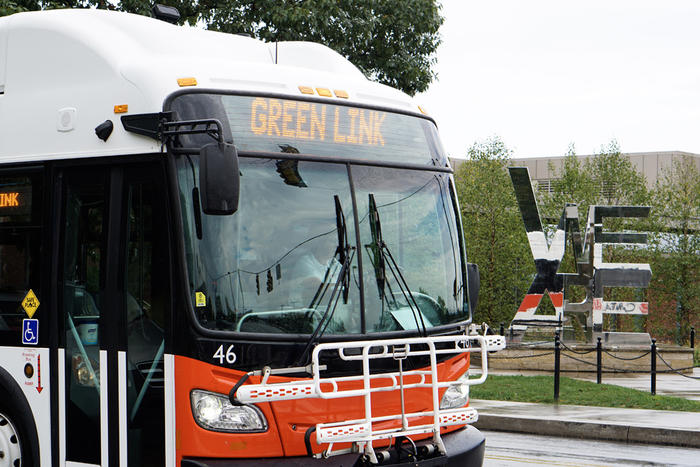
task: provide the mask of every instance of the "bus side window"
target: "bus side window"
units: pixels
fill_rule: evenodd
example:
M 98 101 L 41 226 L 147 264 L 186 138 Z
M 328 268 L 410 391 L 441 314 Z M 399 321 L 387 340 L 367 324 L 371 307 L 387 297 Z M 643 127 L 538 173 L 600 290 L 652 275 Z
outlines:
M 103 173 L 92 174 L 88 177 L 81 174 L 67 180 L 64 209 L 63 268 L 63 304 L 65 312 L 66 382 L 66 427 L 72 427 L 66 430 L 66 458 L 72 461 L 94 464 L 99 463 L 101 458 L 100 429 L 101 425 L 100 394 L 105 391 L 100 382 L 100 348 L 106 332 L 100 310 L 100 296 L 104 290 L 104 254 L 106 247 L 106 228 L 105 178 Z
M 163 198 L 155 188 L 152 180 L 146 181 L 127 182 L 126 190 L 127 196 L 126 246 L 125 259 L 126 272 L 125 283 L 125 309 L 127 332 L 127 349 L 129 389 L 128 394 L 128 466 L 164 465 L 164 367 L 163 362 L 166 322 L 169 300 L 169 275 L 167 237 Z
M 41 245 L 41 200 L 42 177 L 39 171 L 21 171 L 14 170 L 0 172 L 0 345 L 21 345 L 22 320 L 28 318 L 40 318 L 39 308 L 29 307 L 27 312 L 21 305 L 31 289 L 41 305 L 40 273 Z

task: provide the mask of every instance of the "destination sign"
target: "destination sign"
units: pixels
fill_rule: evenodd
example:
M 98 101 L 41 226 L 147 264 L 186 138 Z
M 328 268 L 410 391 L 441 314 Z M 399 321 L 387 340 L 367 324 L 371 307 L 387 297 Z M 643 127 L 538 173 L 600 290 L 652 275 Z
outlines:
M 251 102 L 250 117 L 250 130 L 253 134 L 305 140 L 327 141 L 335 143 L 376 146 L 385 146 L 385 140 L 381 129 L 387 117 L 386 112 L 360 108 L 330 105 L 318 103 L 267 98 L 256 98 Z
M 220 95 L 220 100 L 228 119 L 234 143 L 239 152 L 267 152 L 315 155 L 321 156 L 430 164 L 436 159 L 442 159 L 434 123 L 421 117 L 381 110 L 338 104 L 330 100 L 328 102 L 252 96 Z M 196 100 L 198 95 L 183 95 L 176 99 Z
M 31 179 L 24 177 L 19 178 L 8 178 L 0 179 L 0 216 L 5 222 L 10 221 L 21 222 L 28 221 L 31 214 L 32 206 L 32 192 Z
M 9 207 L 19 207 L 20 205 L 19 192 L 10 192 L 8 193 L 0 193 L 0 208 Z

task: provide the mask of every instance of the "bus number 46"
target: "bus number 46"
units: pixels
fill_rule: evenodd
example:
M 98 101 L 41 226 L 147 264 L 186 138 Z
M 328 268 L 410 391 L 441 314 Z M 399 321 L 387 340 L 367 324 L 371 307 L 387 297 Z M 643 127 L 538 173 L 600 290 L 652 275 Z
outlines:
M 227 364 L 232 364 L 236 362 L 237 357 L 233 350 L 234 344 L 229 345 L 225 353 L 224 352 L 224 346 L 223 344 L 218 347 L 217 351 L 213 354 L 213 359 L 219 359 L 219 364 L 223 364 L 225 359 Z

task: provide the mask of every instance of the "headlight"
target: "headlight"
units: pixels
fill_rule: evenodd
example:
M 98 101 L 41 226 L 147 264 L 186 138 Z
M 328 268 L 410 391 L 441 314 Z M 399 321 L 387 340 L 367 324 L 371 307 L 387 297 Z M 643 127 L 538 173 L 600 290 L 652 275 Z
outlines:
M 223 432 L 262 432 L 267 430 L 268 424 L 263 414 L 257 407 L 250 405 L 233 406 L 230 402 L 228 396 L 207 391 L 195 389 L 191 393 L 191 406 L 193 415 L 197 423 L 202 427 L 208 430 Z
M 440 409 L 448 409 L 464 407 L 469 401 L 469 385 L 465 384 L 466 381 L 469 377 L 469 372 L 467 371 L 459 378 L 455 382 L 452 386 L 448 387 L 443 396 L 440 403 Z

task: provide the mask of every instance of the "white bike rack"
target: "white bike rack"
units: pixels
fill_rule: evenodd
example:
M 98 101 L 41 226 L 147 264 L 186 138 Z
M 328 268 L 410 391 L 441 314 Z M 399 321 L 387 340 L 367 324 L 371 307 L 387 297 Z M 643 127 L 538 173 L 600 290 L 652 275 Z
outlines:
M 452 357 L 464 353 L 481 352 L 482 371 L 480 377 L 466 380 L 460 383 L 471 385 L 484 383 L 488 373 L 487 360 L 489 351 L 496 351 L 505 348 L 504 336 L 457 335 L 453 336 L 437 336 L 399 339 L 328 343 L 319 344 L 313 349 L 311 366 L 312 380 L 267 384 L 270 370 L 260 372 L 263 376 L 261 384 L 241 385 L 235 393 L 236 400 L 242 403 L 257 403 L 312 398 L 332 399 L 354 397 L 362 397 L 364 402 L 364 417 L 360 419 L 318 424 L 314 427 L 318 444 L 328 444 L 327 450 L 315 457 L 325 457 L 351 452 L 364 452 L 372 463 L 378 463 L 373 446 L 374 441 L 429 433 L 433 434 L 433 441 L 441 453 L 445 455 L 445 448 L 440 435 L 440 427 L 469 424 L 478 420 L 477 410 L 467 407 L 440 410 L 439 390 L 455 385 L 455 381 L 439 381 L 438 376 L 438 356 L 448 355 Z M 341 360 L 361 362 L 362 374 L 339 377 L 322 377 L 321 373 L 327 368 L 320 364 L 320 355 L 334 352 Z M 400 391 L 402 403 L 402 413 L 385 416 L 372 416 L 372 394 L 388 391 Z M 420 412 L 406 412 L 403 408 L 404 391 L 414 388 L 427 388 L 431 390 L 432 410 Z M 370 363 L 381 359 L 397 361 L 398 372 L 371 372 Z M 418 370 L 403 370 L 403 360 L 409 357 L 428 357 L 429 366 Z M 333 443 L 353 443 L 352 448 L 333 450 Z M 377 425 L 387 426 L 391 428 L 378 428 Z

